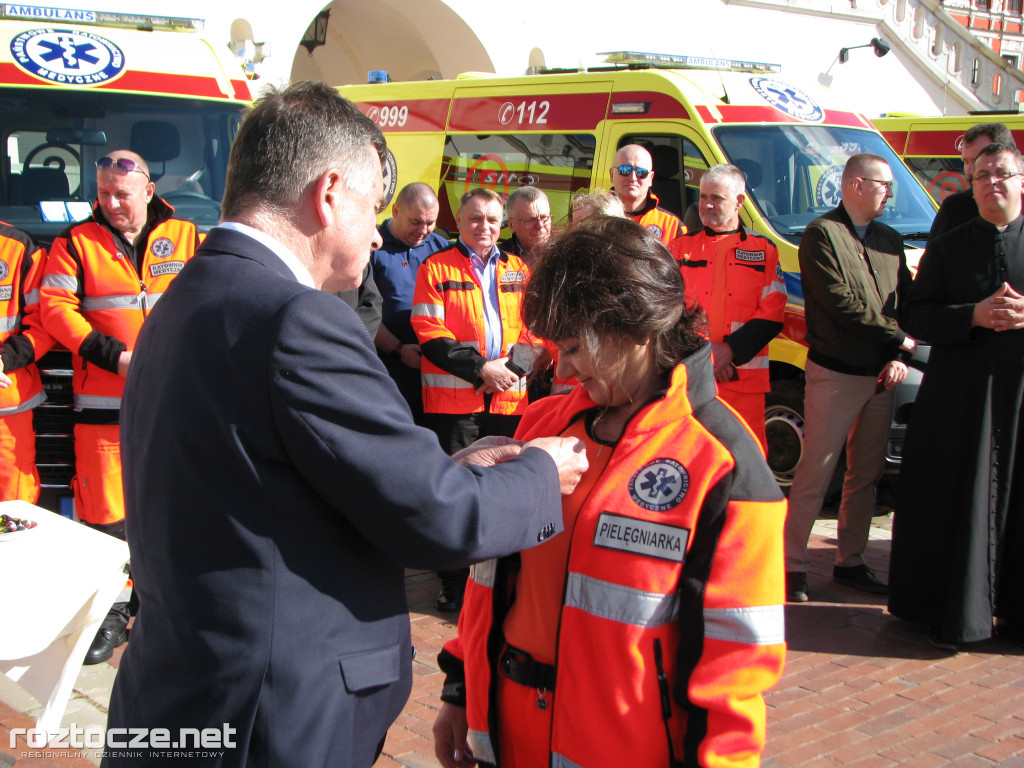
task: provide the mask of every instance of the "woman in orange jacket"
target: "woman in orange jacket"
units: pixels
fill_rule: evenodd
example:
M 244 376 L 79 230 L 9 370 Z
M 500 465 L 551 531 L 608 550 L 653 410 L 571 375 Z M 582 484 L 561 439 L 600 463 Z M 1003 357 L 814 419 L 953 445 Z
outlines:
M 436 757 L 448 768 L 475 763 L 512 768 L 540 766 L 756 766 L 765 741 L 764 692 L 778 680 L 784 663 L 784 578 L 782 536 L 785 503 L 755 441 L 731 411 L 716 399 L 709 347 L 700 334 L 701 312 L 684 304 L 682 278 L 669 253 L 651 234 L 629 220 L 601 217 L 554 240 L 528 285 L 523 314 L 532 333 L 555 342 L 559 352 L 557 376 L 575 376 L 580 384 L 565 395 L 546 398 L 529 407 L 516 437 L 559 434 L 584 440 L 590 467 L 574 493 L 563 501 L 565 533 L 517 556 L 473 566 L 456 637 L 438 657 L 447 678 L 434 731 Z

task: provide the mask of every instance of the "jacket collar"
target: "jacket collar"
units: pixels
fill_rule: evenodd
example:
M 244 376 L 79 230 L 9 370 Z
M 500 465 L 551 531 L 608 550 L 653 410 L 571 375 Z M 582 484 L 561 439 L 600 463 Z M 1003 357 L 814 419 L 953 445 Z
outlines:
M 673 369 L 668 385 L 657 393 L 630 417 L 622 438 L 654 432 L 687 418 L 696 410 L 715 399 L 716 389 L 713 372 L 710 343 L 705 343 L 701 348 L 686 358 Z M 551 416 L 555 426 L 553 434 L 558 434 L 576 418 L 587 411 L 603 408 L 592 401 L 583 387 L 578 386 L 564 396 L 554 396 L 565 399 Z
M 253 260 L 287 278 L 295 282 L 295 276 L 286 264 L 268 248 L 254 239 L 242 233 L 220 227 L 216 227 L 210 231 L 197 252 L 197 256 L 211 256 L 219 254 L 228 254 Z
M 455 246 L 464 257 L 471 259 L 473 255 L 461 238 L 455 240 Z M 503 262 L 507 262 L 509 257 L 507 253 L 498 248 L 498 259 Z

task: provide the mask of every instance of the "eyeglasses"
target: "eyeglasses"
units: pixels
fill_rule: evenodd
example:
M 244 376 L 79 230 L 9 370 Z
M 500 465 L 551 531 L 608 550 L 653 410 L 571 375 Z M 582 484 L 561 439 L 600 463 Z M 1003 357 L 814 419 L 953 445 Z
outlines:
M 622 177 L 627 177 L 634 173 L 636 174 L 637 179 L 642 180 L 646 178 L 651 173 L 650 169 L 640 167 L 628 164 L 624 164 L 617 167 L 617 171 Z
M 1013 177 L 1023 175 L 1019 172 L 1005 171 L 998 171 L 993 173 L 983 172 L 973 174 L 972 183 L 984 183 L 990 181 L 1005 181 Z
M 127 173 L 135 171 L 141 173 L 149 180 L 150 176 L 139 164 L 129 158 L 119 158 L 115 159 L 108 156 L 98 159 L 95 164 L 98 170 L 106 170 L 115 167 Z
M 549 224 L 552 218 L 550 214 L 527 219 L 513 219 L 528 229 L 535 228 Z
M 862 180 L 875 182 L 884 186 L 888 192 L 892 192 L 894 184 L 894 181 L 890 180 L 883 180 L 864 177 L 860 177 Z

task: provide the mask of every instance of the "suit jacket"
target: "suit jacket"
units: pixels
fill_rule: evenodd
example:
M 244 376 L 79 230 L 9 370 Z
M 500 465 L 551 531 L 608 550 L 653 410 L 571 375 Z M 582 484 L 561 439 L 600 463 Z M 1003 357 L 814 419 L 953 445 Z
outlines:
M 112 692 L 108 728 L 168 728 L 173 742 L 179 728 L 233 728 L 234 747 L 200 764 L 232 766 L 369 766 L 388 726 L 400 712 L 411 687 L 411 649 L 403 568 L 451 568 L 534 545 L 562 528 L 556 466 L 544 452 L 535 450 L 488 470 L 460 468 L 445 455 L 432 432 L 414 426 L 408 408 L 377 358 L 366 330 L 348 305 L 330 294 L 302 286 L 274 253 L 242 233 L 216 228 L 152 312 L 138 341 L 124 395 L 121 424 L 128 539 L 140 610 Z M 104 765 L 148 765 L 161 754 L 131 748 L 105 759 Z

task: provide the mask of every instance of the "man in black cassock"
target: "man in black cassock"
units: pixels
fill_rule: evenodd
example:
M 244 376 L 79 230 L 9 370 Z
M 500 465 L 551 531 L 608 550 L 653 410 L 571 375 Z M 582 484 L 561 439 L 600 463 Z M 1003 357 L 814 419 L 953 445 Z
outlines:
M 899 501 L 894 518 L 889 599 L 889 611 L 902 619 L 927 625 L 932 643 L 949 650 L 993 636 L 995 618 L 999 631 L 1019 643 L 1024 642 L 1024 332 L 1024 219 L 1022 212 L 1024 161 L 1013 145 L 991 144 L 978 156 L 972 184 L 980 216 L 930 243 L 900 315 L 900 326 L 914 337 L 932 345 L 927 371 L 914 406 L 901 471 Z

